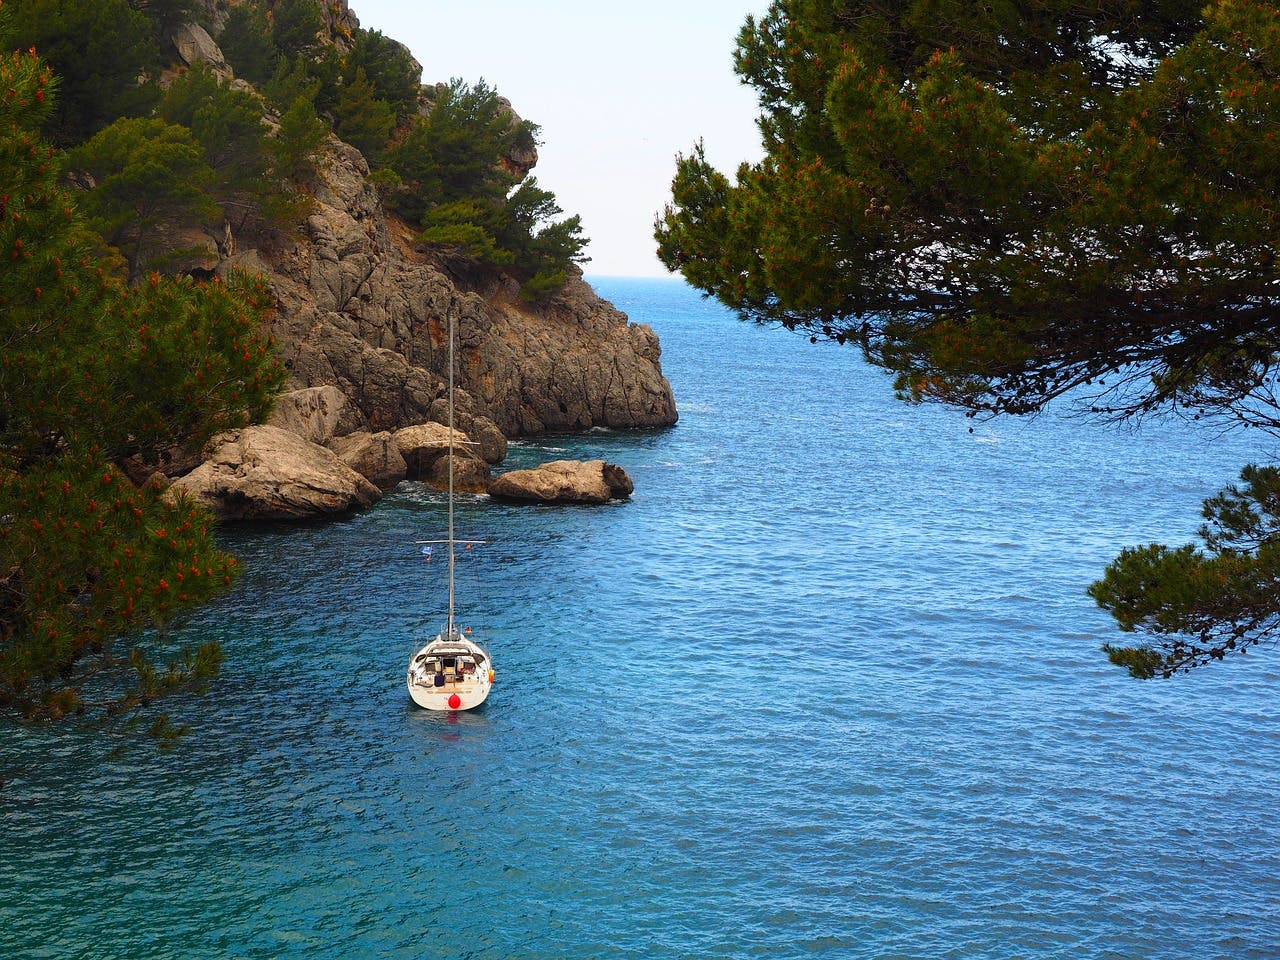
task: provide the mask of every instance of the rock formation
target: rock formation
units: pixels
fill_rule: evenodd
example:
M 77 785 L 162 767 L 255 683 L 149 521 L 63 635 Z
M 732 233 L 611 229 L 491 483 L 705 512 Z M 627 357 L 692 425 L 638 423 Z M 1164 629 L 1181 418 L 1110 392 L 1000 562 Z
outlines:
M 238 520 L 293 520 L 321 516 L 369 506 L 382 495 L 378 489 L 331 451 L 275 426 L 257 426 L 222 434 L 209 444 L 210 456 L 202 465 L 170 485 L 168 497 L 184 491 L 209 506 L 220 518 Z
M 416 242 L 416 229 L 384 210 L 363 155 L 331 135 L 317 159 L 309 212 L 296 235 L 246 221 L 240 237 L 220 226 L 203 245 L 184 240 L 199 274 L 243 269 L 265 277 L 277 302 L 271 332 L 290 375 L 290 391 L 279 399 L 269 427 L 239 431 L 215 448 L 210 461 L 179 481 L 227 517 L 303 516 L 323 506 L 340 511 L 367 503 L 406 477 L 438 482 L 445 451 L 440 442 L 421 439 L 444 421 L 449 322 L 455 327 L 456 425 L 476 444 L 454 454 L 455 476 L 474 489 L 484 489 L 490 464 L 502 462 L 508 437 L 591 429 L 664 427 L 677 420 L 671 390 L 661 371 L 658 337 L 596 296 L 577 271 L 550 301 L 533 307 L 520 300 L 518 283 L 493 271 L 468 271 Z M 231 72 L 215 42 L 199 27 L 182 27 L 171 38 L 183 63 L 206 62 L 225 75 Z M 323 40 L 345 50 L 358 23 L 345 0 L 316 0 L 324 18 Z M 513 172 L 524 176 L 538 159 L 534 150 L 508 160 Z M 215 31 L 225 19 L 226 3 L 201 0 Z M 419 106 L 429 109 L 435 87 L 423 87 Z M 297 477 L 286 476 L 288 464 L 301 471 Z
M 326 385 L 288 392 L 279 397 L 267 422 L 302 437 L 310 442 L 321 445 L 327 445 L 336 438 L 348 435 L 362 428 L 364 424 L 363 416 L 335 386 Z
M 407 478 L 407 466 L 391 433 L 386 431 L 375 434 L 361 431 L 333 439 L 330 447 L 339 458 L 384 492 L 389 491 Z
M 423 479 L 438 489 L 448 489 L 450 461 L 452 459 L 454 489 L 460 492 L 478 494 L 488 493 L 490 485 L 489 467 L 483 460 L 467 451 L 455 449 L 451 458 L 447 453 L 437 459 Z
M 314 208 L 304 227 L 305 239 L 268 258 L 251 248 L 224 260 L 219 270 L 241 267 L 266 274 L 280 307 L 273 333 L 296 388 L 336 386 L 360 412 L 372 431 L 392 430 L 432 419 L 434 404 L 443 397 L 449 316 L 456 326 L 459 423 L 467 429 L 473 416 L 486 416 L 507 437 L 586 430 L 597 426 L 622 428 L 670 426 L 677 419 L 670 387 L 661 372 L 659 340 L 648 326 L 629 323 L 626 316 L 596 296 L 578 273 L 549 303 L 532 308 L 519 300 L 515 282 L 490 279 L 490 288 L 472 291 L 457 283 L 412 242 L 414 231 L 383 211 L 362 156 L 353 148 L 334 139 L 320 162 Z
M 573 461 L 563 460 L 550 462 L 533 469 L 511 471 L 495 479 L 489 486 L 490 495 L 496 498 L 524 502 L 601 504 L 610 500 L 628 498 L 634 490 L 632 481 L 623 468 L 601 460 L 587 461 Z
M 434 421 L 395 431 L 393 439 L 406 464 L 408 479 L 424 479 L 429 477 L 436 462 L 447 454 L 449 449 L 449 431 L 446 425 Z M 455 451 L 466 448 L 471 442 L 467 434 L 455 430 L 453 438 Z

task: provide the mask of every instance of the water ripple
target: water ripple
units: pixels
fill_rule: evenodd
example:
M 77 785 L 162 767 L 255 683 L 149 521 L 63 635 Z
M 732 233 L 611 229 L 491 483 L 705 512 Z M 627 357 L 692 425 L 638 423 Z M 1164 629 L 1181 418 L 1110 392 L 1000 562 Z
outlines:
M 1211 445 L 1176 423 L 1120 436 L 1052 416 L 976 427 L 940 409 L 904 410 L 852 355 L 737 323 L 673 284 L 611 285 L 618 304 L 658 329 L 683 420 L 670 432 L 594 435 L 513 444 L 512 467 L 570 455 L 622 462 L 637 480 L 634 500 L 597 509 L 524 509 L 467 497 L 459 509 L 460 528 L 489 542 L 459 565 L 463 617 L 496 654 L 499 682 L 484 709 L 456 717 L 410 707 L 400 681 L 406 654 L 440 616 L 443 564 L 424 565 L 411 544 L 444 527 L 440 493 L 409 483 L 371 512 L 337 523 L 227 533 L 249 572 L 234 593 L 186 629 L 224 643 L 229 664 L 211 699 L 193 705 L 195 735 L 175 753 L 105 746 L 64 730 L 0 731 L 4 834 L 0 846 L 0 954 L 5 957 L 736 958 L 1268 958 L 1280 955 L 1275 857 L 1280 831 L 1267 815 L 1280 791 L 1280 724 L 1275 669 L 1259 654 L 1168 685 L 1136 685 L 1103 662 L 1097 648 L 1115 633 L 1082 590 L 1122 545 L 1193 535 L 1199 502 L 1259 453 L 1241 441 Z

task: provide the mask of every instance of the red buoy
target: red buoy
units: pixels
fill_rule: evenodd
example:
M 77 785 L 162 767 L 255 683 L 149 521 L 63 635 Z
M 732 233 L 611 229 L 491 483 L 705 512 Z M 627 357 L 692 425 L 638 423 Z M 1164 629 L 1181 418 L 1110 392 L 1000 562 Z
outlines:
M 456 709 L 460 707 L 461 703 L 461 698 L 455 693 L 450 695 L 448 700 L 448 704 L 451 709 Z

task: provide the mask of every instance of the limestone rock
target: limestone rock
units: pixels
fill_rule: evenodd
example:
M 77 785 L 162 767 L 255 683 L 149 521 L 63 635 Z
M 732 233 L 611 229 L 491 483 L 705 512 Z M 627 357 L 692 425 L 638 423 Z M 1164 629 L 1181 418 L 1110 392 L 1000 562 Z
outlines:
M 406 463 L 407 478 L 412 480 L 429 479 L 435 463 L 447 454 L 449 446 L 449 428 L 442 423 L 430 422 L 400 429 L 393 434 L 394 441 Z M 465 449 L 470 442 L 469 435 L 455 429 L 453 436 L 454 447 Z
M 384 492 L 390 491 L 401 481 L 407 478 L 407 467 L 392 434 L 387 431 L 371 434 L 365 430 L 334 439 L 329 447 L 345 463 L 354 469 Z
M 630 496 L 634 489 L 633 483 L 622 467 L 600 460 L 588 461 L 566 461 L 553 461 L 532 469 L 512 471 L 497 478 L 490 484 L 489 493 L 495 498 L 525 502 L 602 504 L 612 499 L 624 499 Z
M 215 271 L 220 261 L 220 253 L 215 240 L 204 231 L 198 228 L 158 224 L 150 241 L 152 249 L 164 251 L 165 269 L 172 274 L 192 274 L 208 276 Z
M 345 395 L 332 384 L 288 392 L 278 397 L 267 423 L 287 430 L 315 444 L 328 445 L 333 439 L 359 430 L 363 425 L 363 417 L 359 410 L 350 403 Z
M 197 63 L 205 63 L 217 73 L 229 79 L 232 75 L 232 70 L 219 47 L 203 27 L 195 23 L 184 23 L 174 27 L 170 33 L 170 39 L 178 55 L 187 66 L 193 66 Z
M 380 498 L 382 492 L 328 449 L 311 443 L 294 434 L 275 426 L 255 426 L 222 434 L 210 443 L 211 456 L 192 472 L 174 482 L 165 496 L 185 491 L 208 505 L 221 519 L 289 520 L 323 516 L 368 506 Z
M 470 428 L 470 433 L 477 445 L 475 450 L 487 464 L 497 464 L 505 460 L 507 454 L 508 442 L 506 437 L 493 421 L 486 417 L 478 416 L 473 418 Z
M 453 455 L 454 481 L 454 490 L 469 493 L 486 493 L 490 483 L 488 464 L 472 452 L 456 449 Z M 450 456 L 446 453 L 436 459 L 424 479 L 432 486 L 447 491 L 449 484 L 448 476 Z
M 546 303 L 532 307 L 520 300 L 518 283 L 498 270 L 465 264 L 417 241 L 418 229 L 385 209 L 377 188 L 369 182 L 369 166 L 358 150 L 330 135 L 315 155 L 316 174 L 304 189 L 309 198 L 306 219 L 293 230 L 280 230 L 254 214 L 237 219 L 234 237 L 225 230 L 196 244 L 200 271 L 243 268 L 262 275 L 270 285 L 276 308 L 268 322 L 292 389 L 332 387 L 347 398 L 354 417 L 340 430 L 394 431 L 443 416 L 450 323 L 456 331 L 457 424 L 477 441 L 484 459 L 498 463 L 505 438 L 596 428 L 664 427 L 677 421 L 670 386 L 662 374 L 657 337 L 594 294 L 575 267 L 565 287 Z M 347 51 L 356 22 L 346 0 L 314 0 L 324 19 L 319 41 Z M 201 29 L 190 30 L 190 57 L 213 57 L 216 46 Z M 503 159 L 521 177 L 538 158 L 534 149 Z M 228 6 L 220 0 L 199 0 L 211 23 L 221 23 Z M 193 246 L 194 239 L 174 236 L 158 252 Z M 423 104 L 432 99 L 431 88 L 423 88 Z
M 450 318 L 455 326 L 458 423 L 468 430 L 468 417 L 487 417 L 505 438 L 596 428 L 667 427 L 677 420 L 670 386 L 662 374 L 657 336 L 596 296 L 576 269 L 561 293 L 536 309 L 521 302 L 515 284 L 497 279 L 471 290 L 415 245 L 416 230 L 386 214 L 368 178 L 368 166 L 357 150 L 331 138 L 317 163 L 322 174 L 314 185 L 314 201 L 302 242 L 271 256 L 269 279 L 279 308 L 271 329 L 295 387 L 334 385 L 358 406 L 372 431 L 393 430 L 442 417 Z

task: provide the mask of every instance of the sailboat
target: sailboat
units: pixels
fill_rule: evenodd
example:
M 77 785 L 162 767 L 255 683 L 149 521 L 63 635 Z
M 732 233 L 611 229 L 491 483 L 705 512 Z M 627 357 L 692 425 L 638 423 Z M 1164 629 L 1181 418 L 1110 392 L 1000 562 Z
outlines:
M 446 542 L 448 551 L 448 604 L 446 621 L 440 632 L 412 655 L 408 665 L 406 681 L 410 697 L 419 707 L 435 711 L 456 711 L 472 709 L 485 701 L 494 682 L 495 674 L 491 659 L 486 651 L 457 628 L 455 613 L 455 551 L 458 543 L 468 546 L 484 541 L 459 541 L 455 539 L 454 439 L 454 321 L 450 314 L 448 328 L 448 535 Z M 433 541 L 419 541 L 428 555 Z

